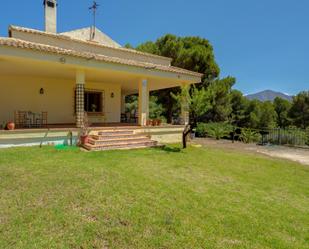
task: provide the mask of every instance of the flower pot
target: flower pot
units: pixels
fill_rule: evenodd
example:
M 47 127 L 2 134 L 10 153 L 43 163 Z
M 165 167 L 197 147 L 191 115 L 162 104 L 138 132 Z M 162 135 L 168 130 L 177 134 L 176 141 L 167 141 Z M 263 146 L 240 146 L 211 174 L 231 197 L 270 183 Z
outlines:
M 157 126 L 160 126 L 162 122 L 162 120 L 161 119 L 157 119 Z
M 155 120 L 152 120 L 152 126 L 157 126 L 157 120 L 153 119 Z
M 89 136 L 87 135 L 82 135 L 84 136 L 80 136 L 80 140 L 82 145 L 86 144 L 87 143 L 88 143 Z
M 151 126 L 152 124 L 152 120 L 147 120 L 146 123 L 147 126 Z
M 8 122 L 6 126 L 8 130 L 14 130 L 15 128 L 15 123 L 13 122 Z

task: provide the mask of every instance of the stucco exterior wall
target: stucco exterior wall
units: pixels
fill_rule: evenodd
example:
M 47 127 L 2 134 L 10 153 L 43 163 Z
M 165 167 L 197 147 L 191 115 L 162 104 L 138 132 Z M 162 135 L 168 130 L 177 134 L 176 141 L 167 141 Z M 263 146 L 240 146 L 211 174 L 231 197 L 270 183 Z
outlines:
M 83 52 L 88 52 L 95 53 L 108 56 L 121 58 L 124 59 L 133 60 L 161 65 L 170 66 L 171 62 L 168 58 L 148 56 L 142 55 L 144 54 L 132 53 L 124 50 L 116 49 L 105 47 L 98 46 L 81 42 L 79 42 L 67 39 L 60 39 L 55 37 L 36 34 L 12 30 L 11 34 L 13 38 L 49 45 Z
M 48 123 L 53 124 L 64 124 L 75 123 L 74 110 L 74 101 L 75 79 L 66 79 L 43 78 L 31 77 L 9 76 L 0 76 L 0 124 L 14 119 L 14 111 L 18 110 L 23 111 L 41 112 L 46 110 L 48 113 Z M 85 88 L 104 91 L 104 110 L 106 117 L 105 122 L 120 122 L 121 102 L 121 86 L 117 84 L 113 84 L 97 82 L 86 82 Z M 93 123 L 103 121 L 98 117 L 92 117 L 90 118 Z M 42 87 L 44 89 L 44 93 L 42 96 L 39 92 Z M 112 98 L 110 93 L 114 93 L 114 97 Z
M 159 127 L 145 127 L 138 129 L 137 129 L 133 132 L 136 134 L 143 134 L 147 135 L 153 140 L 158 142 L 162 144 L 175 143 L 181 143 L 182 141 L 182 137 L 183 131 L 185 127 L 180 125 L 181 126 L 169 126 L 163 127 L 165 126 Z

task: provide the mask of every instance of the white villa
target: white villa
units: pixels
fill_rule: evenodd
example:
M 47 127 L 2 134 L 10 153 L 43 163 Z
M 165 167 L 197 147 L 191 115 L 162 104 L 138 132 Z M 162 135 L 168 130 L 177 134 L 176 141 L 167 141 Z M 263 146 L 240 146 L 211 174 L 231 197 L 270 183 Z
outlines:
M 112 123 L 119 124 L 121 120 L 121 115 L 124 111 L 125 96 L 131 94 L 138 94 L 139 98 L 138 119 L 138 125 L 143 126 L 147 125 L 149 91 L 197 83 L 201 81 L 202 74 L 171 66 L 170 58 L 140 52 L 130 49 L 124 48 L 98 29 L 90 28 L 80 29 L 62 33 L 57 33 L 57 0 L 44 0 L 45 16 L 45 30 L 41 31 L 28 28 L 13 26 L 9 27 L 8 37 L 0 37 L 0 124 L 16 119 L 16 111 L 30 111 L 34 113 L 46 112 L 47 116 L 47 125 L 75 126 L 80 127 L 83 121 L 84 112 L 87 112 L 89 119 L 93 124 Z M 187 122 L 188 115 L 183 112 L 184 122 Z

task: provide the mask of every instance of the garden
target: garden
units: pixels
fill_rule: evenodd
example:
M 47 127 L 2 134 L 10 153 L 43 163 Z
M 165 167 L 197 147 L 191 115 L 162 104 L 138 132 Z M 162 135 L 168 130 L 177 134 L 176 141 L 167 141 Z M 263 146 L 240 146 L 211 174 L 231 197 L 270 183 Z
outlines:
M 112 151 L 85 153 L 77 149 L 65 150 L 58 150 L 52 147 L 34 148 L 13 148 L 0 150 L 0 248 L 99 248 L 243 248 L 308 248 L 309 176 L 308 167 L 288 161 L 268 158 L 264 156 L 212 148 L 201 148 L 189 147 L 185 151 L 176 145 L 162 148 L 126 151 Z

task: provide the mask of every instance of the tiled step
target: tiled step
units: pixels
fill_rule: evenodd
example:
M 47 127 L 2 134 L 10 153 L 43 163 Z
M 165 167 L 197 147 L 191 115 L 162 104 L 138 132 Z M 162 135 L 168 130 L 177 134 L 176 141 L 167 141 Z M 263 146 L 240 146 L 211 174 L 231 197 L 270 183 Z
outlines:
M 123 139 L 137 137 L 141 137 L 141 135 L 139 134 L 120 134 L 115 133 L 111 134 L 95 135 L 93 135 L 90 137 L 96 140 L 108 140 L 119 139 Z M 147 136 L 142 136 L 145 137 Z
M 131 149 L 151 147 L 157 146 L 157 142 L 150 140 L 150 138 L 145 135 L 138 134 L 134 134 L 134 130 L 126 128 L 122 129 L 114 129 L 108 128 L 110 129 L 98 130 L 96 131 L 90 136 L 87 144 L 83 145 L 84 148 L 91 151 L 107 150 L 124 149 Z
M 153 147 L 157 146 L 157 142 L 155 141 L 149 140 L 146 142 L 147 141 L 139 142 L 125 142 L 113 144 L 115 143 L 113 143 L 101 145 L 93 145 L 88 143 L 82 146 L 85 148 L 85 149 L 93 151 L 109 150 L 124 149 L 133 149 L 142 148 Z
M 148 137 L 144 136 L 134 136 L 130 137 L 122 138 L 117 138 L 111 137 L 103 139 L 97 139 L 89 138 L 88 143 L 94 145 L 111 144 L 119 144 L 131 142 L 148 142 L 150 141 Z
M 96 135 L 101 136 L 116 135 L 133 135 L 134 133 L 134 131 L 132 130 L 106 130 L 102 131 L 98 131 L 96 134 Z
M 122 126 L 120 127 L 103 127 L 95 129 L 96 131 L 100 131 L 113 130 L 113 131 L 116 130 L 116 131 L 123 130 L 134 130 L 140 128 L 139 126 Z

